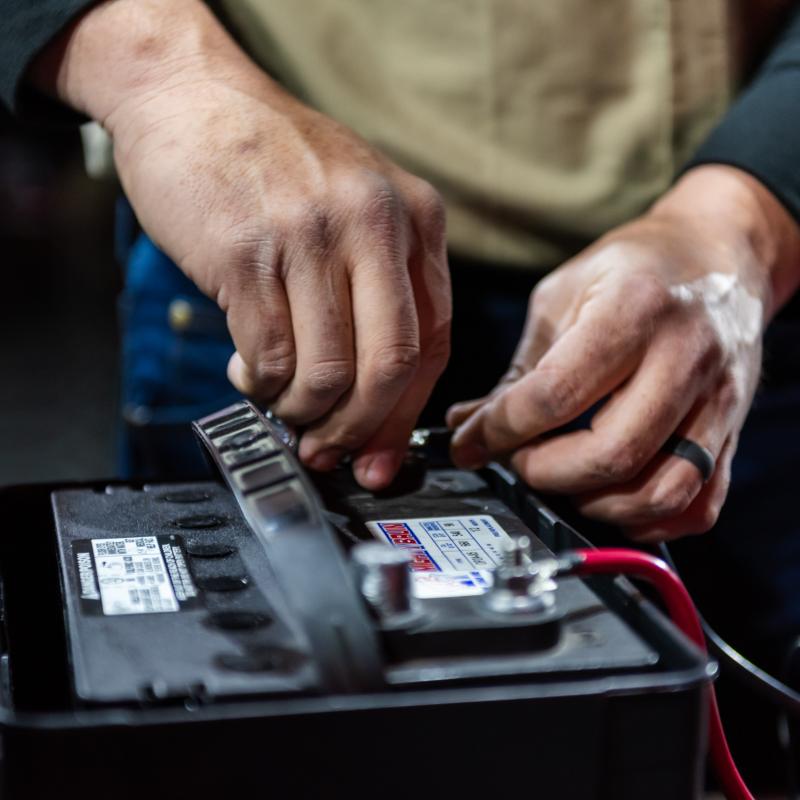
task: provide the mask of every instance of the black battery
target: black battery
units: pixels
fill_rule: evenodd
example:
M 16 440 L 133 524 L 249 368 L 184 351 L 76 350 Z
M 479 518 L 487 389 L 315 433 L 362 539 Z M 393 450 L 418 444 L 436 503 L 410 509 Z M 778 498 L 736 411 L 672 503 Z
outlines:
M 393 490 L 373 495 L 358 487 L 347 468 L 312 477 L 299 466 L 283 431 L 249 404 L 240 404 L 201 421 L 196 427 L 223 479 L 216 482 L 152 485 L 103 484 L 7 489 L 0 496 L 6 530 L 0 541 L 2 632 L 0 719 L 4 748 L 3 797 L 46 798 L 65 793 L 89 798 L 232 797 L 264 792 L 283 797 L 477 797 L 523 790 L 538 798 L 690 799 L 701 795 L 706 729 L 706 691 L 714 666 L 624 579 L 551 578 L 543 571 L 565 550 L 587 542 L 499 465 L 474 474 L 440 464 L 430 445 L 419 446 Z M 500 577 L 515 546 L 527 576 L 537 564 L 536 591 L 502 594 Z

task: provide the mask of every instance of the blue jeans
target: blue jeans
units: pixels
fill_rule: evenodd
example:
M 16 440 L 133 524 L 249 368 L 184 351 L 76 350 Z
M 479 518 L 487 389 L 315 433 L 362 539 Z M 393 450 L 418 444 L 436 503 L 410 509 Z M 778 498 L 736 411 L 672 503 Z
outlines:
M 226 379 L 226 365 L 235 348 L 228 334 L 224 315 L 213 301 L 203 295 L 194 285 L 146 236 L 140 235 L 128 253 L 125 268 L 125 287 L 120 303 L 122 327 L 122 406 L 123 428 L 120 452 L 122 477 L 139 479 L 192 478 L 207 475 L 207 467 L 189 426 L 191 421 L 236 401 L 240 396 Z

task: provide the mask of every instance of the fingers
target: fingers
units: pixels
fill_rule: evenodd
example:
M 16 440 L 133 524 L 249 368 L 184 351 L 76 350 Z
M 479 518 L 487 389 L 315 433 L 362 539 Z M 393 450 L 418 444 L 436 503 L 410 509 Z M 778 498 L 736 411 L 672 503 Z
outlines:
M 233 271 L 236 284 L 230 293 L 231 299 L 226 310 L 230 332 L 237 349 L 228 364 L 228 378 L 240 393 L 250 396 L 268 398 L 277 395 L 292 378 L 296 363 L 294 339 L 292 328 L 292 317 L 283 283 L 269 270 L 260 275 L 253 269 Z
M 237 389 L 248 396 L 272 402 L 272 409 L 290 424 L 303 425 L 324 415 L 351 385 L 355 370 L 353 337 L 347 271 L 339 265 L 337 253 L 315 252 L 306 247 L 285 258 L 290 263 L 281 270 L 286 276 L 283 282 L 261 274 L 249 289 L 237 292 L 239 306 L 229 312 L 230 327 L 237 348 L 228 365 L 228 377 Z
M 355 379 L 349 390 L 327 416 L 309 428 L 300 443 L 300 457 L 313 468 L 323 470 L 333 468 L 343 454 L 356 451 L 372 436 L 397 403 L 420 364 L 420 343 L 419 326 L 413 290 L 406 263 L 407 243 L 377 242 L 355 254 L 356 264 L 352 269 L 351 297 L 356 363 Z
M 543 433 L 573 420 L 625 380 L 636 368 L 645 344 L 638 318 L 624 310 L 586 303 L 575 324 L 560 337 L 540 360 L 536 368 L 505 388 L 469 418 L 455 433 L 452 444 L 452 457 L 458 466 L 472 468 L 483 465 L 492 454 L 509 452 Z
M 387 281 L 387 264 L 365 261 L 353 280 L 353 303 L 358 359 L 355 384 L 328 417 L 308 432 L 301 443 L 301 455 L 315 468 L 326 469 L 334 465 L 343 452 L 359 451 L 354 463 L 356 478 L 366 487 L 376 489 L 387 485 L 394 476 L 407 449 L 410 434 L 436 380 L 444 369 L 449 353 L 449 330 L 451 311 L 448 270 L 445 251 L 443 211 L 437 197 L 427 213 L 417 213 L 416 218 L 424 220 L 424 225 L 412 232 L 412 248 L 408 261 L 397 259 L 392 266 L 395 272 L 391 281 Z
M 717 460 L 716 470 L 714 474 L 683 512 L 676 516 L 625 527 L 625 534 L 637 542 L 645 544 L 671 540 L 687 535 L 700 534 L 709 531 L 716 522 L 728 492 L 731 476 L 731 467 L 736 445 L 733 437 L 726 442 Z
M 730 465 L 735 447 L 733 429 L 735 425 L 736 405 L 732 392 L 726 383 L 720 383 L 710 397 L 700 401 L 678 429 L 678 435 L 691 440 L 708 449 L 715 459 L 716 469 L 706 484 L 696 464 L 673 454 L 660 452 L 635 479 L 609 488 L 587 494 L 577 498 L 578 509 L 587 516 L 621 525 L 634 537 L 655 540 L 660 536 L 675 536 L 693 532 L 704 532 L 714 524 L 726 494 L 730 476 Z
M 480 409 L 496 396 L 505 388 L 517 380 L 525 373 L 525 369 L 518 362 L 512 361 L 510 367 L 498 382 L 497 386 L 488 394 L 483 397 L 455 404 L 448 409 L 446 416 L 446 424 L 452 431 L 460 426 Z
M 365 485 L 385 485 L 397 471 L 417 417 L 445 363 L 449 348 L 450 295 L 444 236 L 444 209 L 438 196 L 425 182 L 403 177 L 401 190 L 379 176 L 368 181 L 353 179 L 340 199 L 342 219 L 320 214 L 319 224 L 306 220 L 303 235 L 288 237 L 266 266 L 250 258 L 243 272 L 255 284 L 225 287 L 232 300 L 228 312 L 237 352 L 229 362 L 229 376 L 240 391 L 272 401 L 272 409 L 287 422 L 308 426 L 300 444 L 300 458 L 315 469 L 332 469 L 344 454 L 357 452 L 370 443 L 357 464 L 357 474 Z
M 482 397 L 457 403 L 453 405 L 447 410 L 446 417 L 446 426 L 452 430 L 458 427 L 462 424 L 483 405 L 489 400 L 489 394 Z
M 415 258 L 409 268 L 416 301 L 420 330 L 421 351 L 420 366 L 394 409 L 359 453 L 353 464 L 357 480 L 366 488 L 378 489 L 388 485 L 393 478 L 407 449 L 410 435 L 435 383 L 445 369 L 450 351 L 450 331 L 451 309 L 449 286 L 449 273 L 443 244 L 426 263 Z
M 291 425 L 305 425 L 323 417 L 352 385 L 355 373 L 354 339 L 350 303 L 350 290 L 347 272 L 338 262 L 341 255 L 325 247 L 313 250 L 304 247 L 295 259 L 285 278 L 286 293 L 292 312 L 293 333 L 296 352 L 296 367 L 292 378 L 272 404 L 272 410 Z
M 519 450 L 513 457 L 513 464 L 529 484 L 542 490 L 563 493 L 581 493 L 626 483 L 635 479 L 650 462 L 691 409 L 698 395 L 706 389 L 709 378 L 696 365 L 691 353 L 692 345 L 687 341 L 663 337 L 654 341 L 638 371 L 623 387 L 613 394 L 592 420 L 592 427 L 543 439 Z

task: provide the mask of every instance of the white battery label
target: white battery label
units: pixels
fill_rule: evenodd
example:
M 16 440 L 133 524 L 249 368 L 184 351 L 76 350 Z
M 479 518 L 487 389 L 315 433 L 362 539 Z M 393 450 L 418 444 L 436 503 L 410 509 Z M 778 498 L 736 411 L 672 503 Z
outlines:
M 383 520 L 367 522 L 367 527 L 376 538 L 408 552 L 410 556 L 415 596 L 422 598 L 449 597 L 482 594 L 492 586 L 492 570 L 502 562 L 504 543 L 510 541 L 510 536 L 491 515 L 475 515 L 397 520 Z
M 109 615 L 175 612 L 180 609 L 161 551 L 157 537 L 152 536 L 105 539 L 93 539 L 91 543 L 103 613 Z

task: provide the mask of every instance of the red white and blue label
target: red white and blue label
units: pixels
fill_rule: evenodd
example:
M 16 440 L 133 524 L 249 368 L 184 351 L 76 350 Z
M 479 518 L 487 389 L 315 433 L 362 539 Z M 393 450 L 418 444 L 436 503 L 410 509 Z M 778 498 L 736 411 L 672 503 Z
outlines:
M 366 526 L 375 537 L 409 553 L 413 575 L 414 595 L 420 598 L 427 598 L 480 595 L 492 586 L 492 571 L 502 560 L 504 543 L 510 540 L 509 535 L 492 516 L 486 515 L 371 521 Z

